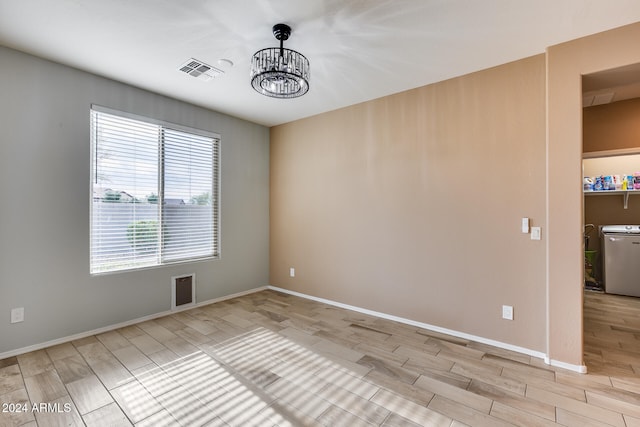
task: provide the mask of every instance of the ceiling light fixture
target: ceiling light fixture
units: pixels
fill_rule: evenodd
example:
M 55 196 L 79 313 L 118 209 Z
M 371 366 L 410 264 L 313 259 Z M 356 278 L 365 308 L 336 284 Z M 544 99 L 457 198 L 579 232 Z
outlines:
M 276 24 L 273 28 L 273 33 L 276 39 L 280 41 L 280 48 L 275 47 L 259 50 L 253 55 L 251 63 L 251 84 L 256 91 L 266 96 L 278 98 L 294 98 L 304 95 L 309 89 L 309 61 L 305 56 L 296 51 L 283 48 L 283 42 L 288 39 L 291 33 L 291 28 L 285 24 Z

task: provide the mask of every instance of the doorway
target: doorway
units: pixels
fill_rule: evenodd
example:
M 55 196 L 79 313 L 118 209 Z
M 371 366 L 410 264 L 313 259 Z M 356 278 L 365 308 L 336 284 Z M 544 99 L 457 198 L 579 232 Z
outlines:
M 640 63 L 582 75 L 582 108 L 583 202 L 583 216 L 585 260 L 585 285 L 583 305 L 583 346 L 584 362 L 589 372 L 612 376 L 640 377 L 633 365 L 640 355 L 640 342 L 635 337 L 640 331 L 640 322 L 635 320 L 640 312 L 640 298 L 605 293 L 603 239 L 600 228 L 605 225 L 640 225 L 640 110 Z

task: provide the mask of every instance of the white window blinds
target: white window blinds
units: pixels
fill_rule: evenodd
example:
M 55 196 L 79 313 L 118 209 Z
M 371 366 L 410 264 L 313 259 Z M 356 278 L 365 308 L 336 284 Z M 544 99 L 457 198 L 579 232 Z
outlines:
M 219 138 L 206 132 L 176 127 L 171 125 L 100 110 L 91 109 L 92 171 L 91 246 L 91 262 L 90 269 L 92 274 L 148 267 L 177 262 L 217 257 L 219 250 L 218 244 L 219 226 L 218 190 Z

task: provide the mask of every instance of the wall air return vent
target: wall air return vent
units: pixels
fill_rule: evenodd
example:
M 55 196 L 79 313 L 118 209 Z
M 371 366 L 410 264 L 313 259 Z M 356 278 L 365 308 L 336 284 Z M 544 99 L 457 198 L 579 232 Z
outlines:
M 179 309 L 195 305 L 195 274 L 190 274 L 188 275 L 172 277 L 171 280 L 171 294 L 172 298 L 171 307 L 172 310 Z
M 223 74 L 225 72 L 212 66 L 204 63 L 201 61 L 191 58 L 179 67 L 178 70 L 198 79 L 206 82 Z

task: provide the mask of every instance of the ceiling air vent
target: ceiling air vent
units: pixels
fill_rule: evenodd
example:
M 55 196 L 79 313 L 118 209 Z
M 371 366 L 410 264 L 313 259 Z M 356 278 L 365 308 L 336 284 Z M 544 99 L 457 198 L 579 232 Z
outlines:
M 223 71 L 193 58 L 192 58 L 179 67 L 179 71 L 183 72 L 202 81 L 208 81 L 221 75 L 225 73 Z
M 591 105 L 593 106 L 611 103 L 615 94 L 614 92 L 610 92 L 608 93 L 604 93 L 595 95 L 594 98 L 593 102 Z

